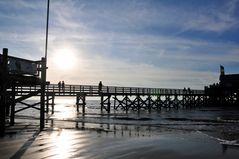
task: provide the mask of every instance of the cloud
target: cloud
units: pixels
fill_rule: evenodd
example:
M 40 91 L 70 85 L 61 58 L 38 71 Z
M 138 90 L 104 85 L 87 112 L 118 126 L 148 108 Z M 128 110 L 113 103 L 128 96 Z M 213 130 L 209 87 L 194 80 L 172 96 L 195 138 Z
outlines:
M 180 31 L 184 32 L 197 31 L 214 34 L 223 33 L 231 29 L 237 29 L 237 17 L 235 16 L 236 6 L 236 1 L 226 3 L 227 5 L 217 8 L 204 8 L 200 5 L 197 10 L 185 8 L 179 5 L 169 5 L 162 2 L 152 3 L 149 1 L 111 1 L 111 3 L 104 3 L 97 1 L 81 1 L 69 0 L 67 1 L 51 1 L 50 12 L 49 39 L 49 58 L 48 64 L 49 68 L 47 78 L 51 81 L 56 82 L 59 80 L 64 80 L 69 83 L 82 84 L 97 84 L 100 79 L 108 85 L 138 86 L 153 87 L 172 87 L 181 88 L 189 86 L 195 88 L 203 88 L 203 86 L 218 81 L 218 66 L 222 63 L 229 63 L 234 62 L 237 67 L 239 46 L 237 42 L 228 42 L 226 38 L 219 41 L 208 40 L 207 38 L 196 39 L 193 35 L 186 37 L 181 37 L 176 33 Z M 9 23 L 1 26 L 0 35 L 0 45 L 7 45 L 14 54 L 21 57 L 38 59 L 44 55 L 45 37 L 46 4 L 41 1 L 34 2 L 20 0 L 16 5 L 12 2 L 7 2 L 8 6 L 13 10 L 13 13 L 0 11 L 0 18 Z M 68 71 L 62 71 L 54 65 L 54 58 L 57 54 L 57 50 L 66 46 L 74 48 L 76 54 L 79 61 L 76 67 Z M 0 2 L 0 6 L 7 3 Z
M 139 64 L 131 64 L 126 61 L 118 59 L 113 59 L 109 57 L 101 56 L 95 56 L 89 59 L 83 59 L 85 57 L 79 57 L 81 60 L 77 67 L 72 70 L 64 72 L 59 71 L 54 66 L 53 69 L 49 67 L 48 77 L 52 79 L 52 81 L 56 82 L 59 80 L 64 79 L 67 83 L 86 84 L 97 84 L 97 82 L 101 80 L 106 85 L 132 86 L 148 87 L 171 88 L 177 88 L 190 87 L 194 88 L 201 89 L 209 82 L 217 82 L 218 76 L 217 74 L 213 74 L 210 72 L 198 72 L 186 70 L 174 69 L 163 69 L 156 67 L 152 65 L 137 63 Z
M 216 6 L 211 6 L 211 8 L 207 7 L 198 11 L 199 12 L 192 13 L 192 16 L 189 16 L 189 21 L 184 24 L 186 24 L 184 30 L 184 31 L 189 30 L 209 31 L 210 32 L 217 32 L 219 33 L 227 31 L 234 28 L 238 28 L 238 17 L 235 13 L 237 9 L 238 0 L 233 0 L 231 1 L 225 1 L 225 3 L 223 7 L 215 5 Z
M 185 30 L 194 30 L 192 29 L 203 31 L 221 32 L 223 32 L 235 27 L 237 27 L 238 23 L 238 19 L 237 18 L 232 16 L 227 13 L 227 14 L 216 11 L 217 12 L 213 12 L 210 14 L 204 14 L 197 15 L 199 16 L 189 22 L 188 22 Z
M 203 86 L 218 81 L 218 77 L 214 70 L 217 70 L 221 62 L 226 61 L 230 62 L 239 59 L 234 55 L 229 53 L 239 48 L 236 43 L 213 42 L 205 40 L 198 40 L 187 38 L 182 38 L 157 34 L 158 35 L 148 34 L 140 34 L 132 32 L 97 30 L 88 23 L 84 24 L 81 21 L 83 15 L 79 14 L 78 17 L 79 22 L 69 16 L 68 8 L 56 17 L 59 24 L 55 26 L 63 26 L 65 31 L 63 33 L 61 28 L 55 27 L 51 28 L 51 37 L 53 37 L 50 42 L 51 46 L 59 46 L 64 45 L 64 43 L 70 42 L 82 54 L 80 58 L 85 58 L 85 61 L 79 70 L 73 70 L 79 72 L 79 76 L 68 72 L 61 75 L 58 72 L 59 79 L 69 77 L 75 82 L 79 81 L 81 83 L 96 83 L 100 80 L 102 80 L 109 84 L 119 84 L 128 86 L 133 85 L 144 86 L 157 86 L 168 87 L 172 86 L 179 87 L 183 87 L 191 84 L 192 87 L 203 88 Z M 112 18 L 110 14 L 109 16 L 103 15 L 108 18 Z M 70 12 L 75 12 L 73 8 Z

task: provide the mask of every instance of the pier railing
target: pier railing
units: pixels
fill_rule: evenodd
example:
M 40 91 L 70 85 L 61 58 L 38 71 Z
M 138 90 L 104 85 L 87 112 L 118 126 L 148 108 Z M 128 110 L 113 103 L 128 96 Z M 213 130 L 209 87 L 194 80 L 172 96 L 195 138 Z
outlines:
M 178 94 L 176 95 L 193 94 L 204 94 L 203 90 L 180 89 L 160 88 L 153 88 L 133 87 L 128 87 L 108 86 L 102 86 L 102 87 L 101 91 L 97 85 L 65 85 L 65 87 L 64 88 L 60 87 L 59 88 L 57 84 L 48 84 L 50 85 L 46 85 L 46 93 L 55 93 L 56 95 L 63 96 L 73 96 L 80 93 L 84 93 L 89 96 L 99 96 L 99 94 L 108 95 L 106 94 L 115 95 L 162 95 L 169 94 L 167 95 L 173 94 L 171 95 Z M 33 86 L 16 86 L 15 90 L 17 95 L 23 95 L 28 93 L 35 92 L 40 89 L 40 86 L 35 85 Z

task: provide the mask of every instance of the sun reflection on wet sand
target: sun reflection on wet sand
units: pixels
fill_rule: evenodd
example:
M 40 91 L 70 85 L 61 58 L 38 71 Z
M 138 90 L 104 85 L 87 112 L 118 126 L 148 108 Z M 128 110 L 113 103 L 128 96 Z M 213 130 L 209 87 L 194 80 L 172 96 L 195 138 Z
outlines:
M 46 121 L 46 128 L 44 132 L 43 130 L 33 143 L 27 150 L 23 157 L 28 159 L 37 158 L 52 159 L 58 158 L 62 159 L 69 158 L 88 158 L 92 159 L 105 158 L 120 158 L 124 159 L 149 158 L 170 158 L 204 158 L 209 156 L 213 156 L 210 158 L 225 158 L 223 157 L 233 158 L 239 154 L 239 150 L 230 148 L 222 150 L 222 147 L 215 136 L 215 139 L 206 134 L 208 130 L 216 132 L 221 126 L 217 121 L 214 125 L 195 120 L 183 121 L 181 120 L 192 115 L 192 111 L 188 112 L 188 111 L 182 113 L 173 111 L 165 113 L 163 112 L 159 114 L 155 113 L 148 114 L 148 113 L 141 112 L 141 114 L 129 114 L 132 116 L 127 116 L 127 114 L 101 114 L 98 109 L 94 110 L 96 112 L 91 113 L 90 109 L 84 116 L 80 113 L 76 113 L 73 100 L 61 100 L 60 102 L 56 103 L 54 116 L 49 115 L 49 117 Z M 207 113 L 199 111 L 197 114 L 205 117 Z M 210 112 L 210 118 L 213 113 Z M 175 115 L 179 118 L 176 120 Z M 236 126 L 234 122 L 232 126 Z
M 115 136 L 107 135 L 102 132 L 88 131 L 81 131 L 73 129 L 58 129 L 56 128 L 53 130 L 41 132 L 41 134 L 27 151 L 22 158 L 39 158 L 50 159 L 57 158 L 61 159 L 74 158 L 78 158 L 83 159 L 88 158 L 92 159 L 105 158 L 117 158 L 126 159 L 149 158 L 180 158 L 196 158 L 194 159 L 204 158 L 207 156 L 212 156 L 212 158 L 223 158 L 221 154 L 221 149 L 220 144 L 213 140 L 209 139 L 205 136 L 197 132 L 179 133 L 177 135 L 168 133 L 167 135 L 156 136 L 146 137 L 136 137 Z M 238 153 L 235 151 L 230 151 L 230 153 L 224 154 L 228 157 L 235 157 Z M 202 139 L 205 142 L 201 142 Z
M 64 129 L 62 130 L 57 134 L 52 135 L 51 140 L 50 142 L 54 143 L 55 147 L 52 149 L 52 153 L 57 155 L 55 157 L 59 158 L 60 159 L 70 158 L 73 154 L 71 152 L 75 150 L 72 147 L 72 142 L 74 142 L 73 137 L 75 136 L 73 136 L 68 133 L 66 133 Z
M 41 133 L 41 134 L 33 144 L 27 151 L 24 155 L 24 158 L 49 158 L 47 159 L 53 158 L 62 159 L 75 158 L 79 158 L 83 159 L 87 157 L 88 159 L 90 155 L 87 155 L 87 151 L 88 146 L 93 143 L 91 142 L 91 137 L 88 136 L 87 132 L 74 131 L 65 129 L 59 129 L 55 128 L 54 130 L 48 130 Z

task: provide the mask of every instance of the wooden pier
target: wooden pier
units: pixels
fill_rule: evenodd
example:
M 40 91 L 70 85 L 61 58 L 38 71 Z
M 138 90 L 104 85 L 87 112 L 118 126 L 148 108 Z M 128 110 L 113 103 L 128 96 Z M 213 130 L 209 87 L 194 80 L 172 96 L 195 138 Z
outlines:
M 54 101 L 57 96 L 70 97 L 76 97 L 76 111 L 79 112 L 81 107 L 81 114 L 85 114 L 85 109 L 87 101 L 87 97 L 100 97 L 100 106 L 101 111 L 105 111 L 109 114 L 112 109 L 116 110 L 121 109 L 125 111 L 136 111 L 145 110 L 149 111 L 154 110 L 160 110 L 163 108 L 169 109 L 173 108 L 177 109 L 191 107 L 199 107 L 205 105 L 208 98 L 205 94 L 203 90 L 177 89 L 153 88 L 131 87 L 108 86 L 98 85 L 64 85 L 64 87 L 59 88 L 58 84 L 50 84 L 50 82 L 46 82 L 46 69 L 47 71 L 45 57 L 38 61 L 33 61 L 10 56 L 8 56 L 8 50 L 3 48 L 3 53 L 0 57 L 0 62 L 1 66 L 0 73 L 1 86 L 0 125 L 0 135 L 3 136 L 5 131 L 6 124 L 5 122 L 8 117 L 10 117 L 10 126 L 13 126 L 15 121 L 15 114 L 30 108 L 39 110 L 40 116 L 40 129 L 42 130 L 45 125 L 45 113 L 54 113 Z M 28 99 L 32 97 L 40 97 L 39 101 L 35 103 L 28 103 Z M 19 103 L 25 106 L 24 108 L 16 109 L 16 104 Z
M 200 90 L 176 89 L 150 88 L 128 87 L 106 86 L 102 86 L 102 89 L 100 91 L 98 85 L 65 85 L 65 89 L 59 89 L 57 84 L 49 84 L 45 86 L 45 91 L 44 100 L 42 99 L 38 102 L 29 104 L 26 99 L 35 96 L 41 96 L 41 85 L 25 86 L 17 86 L 7 89 L 8 94 L 13 96 L 11 97 L 10 104 L 6 105 L 6 109 L 10 110 L 10 121 L 11 125 L 14 125 L 15 114 L 26 109 L 31 108 L 41 111 L 42 104 L 44 107 L 43 112 L 49 114 L 49 113 L 54 114 L 54 102 L 56 97 L 72 97 L 76 98 L 76 111 L 85 114 L 85 109 L 87 102 L 87 97 L 100 97 L 100 106 L 101 111 L 105 111 L 109 114 L 112 109 L 116 110 L 120 109 L 126 111 L 136 111 L 145 110 L 149 111 L 154 110 L 161 110 L 162 108 L 169 109 L 190 108 L 195 107 L 199 107 L 204 106 L 207 98 L 204 94 L 204 91 Z M 15 107 L 18 102 L 26 107 L 19 109 L 15 110 Z M 41 105 L 41 108 L 37 107 L 37 105 Z M 40 121 L 44 123 L 44 121 Z
M 82 106 L 82 113 L 85 113 L 85 108 L 87 101 L 86 102 L 87 97 L 100 97 L 101 104 L 100 106 L 102 111 L 106 110 L 109 114 L 111 109 L 122 109 L 126 111 L 131 110 L 142 110 L 140 109 L 149 110 L 155 109 L 159 110 L 162 108 L 175 108 L 177 109 L 183 107 L 195 107 L 204 105 L 205 97 L 203 90 L 177 89 L 150 88 L 134 87 L 127 87 L 107 86 L 103 86 L 100 90 L 98 85 L 65 85 L 64 89 L 59 89 L 58 84 L 48 84 L 45 88 L 45 100 L 46 107 L 45 111 L 49 114 L 49 106 L 51 106 L 51 113 L 54 113 L 54 105 L 55 97 L 59 96 L 68 97 L 75 97 L 76 99 L 77 110 L 79 113 L 79 107 Z M 16 86 L 14 91 L 16 96 L 20 96 L 20 98 L 24 98 L 30 96 L 28 95 L 34 96 L 33 95 L 37 96 L 41 94 L 39 94 L 40 86 L 34 85 L 36 86 Z M 21 101 L 20 103 L 26 105 L 26 107 L 31 107 L 36 109 L 35 104 L 31 106 Z M 8 89 L 9 94 L 14 90 Z M 18 100 L 15 101 L 18 102 Z

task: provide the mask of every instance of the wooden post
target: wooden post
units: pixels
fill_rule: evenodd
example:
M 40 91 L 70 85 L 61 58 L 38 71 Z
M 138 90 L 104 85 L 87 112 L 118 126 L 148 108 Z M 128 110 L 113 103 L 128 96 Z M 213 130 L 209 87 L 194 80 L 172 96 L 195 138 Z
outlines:
M 140 97 L 141 96 L 137 95 L 137 110 L 140 111 Z
M 127 113 L 128 109 L 128 96 L 126 95 L 125 99 L 126 99 L 125 103 L 126 111 Z
M 104 100 L 104 96 L 102 94 L 101 96 L 101 111 L 103 111 Z
M 82 113 L 85 114 L 85 108 L 86 104 L 85 100 L 86 96 L 84 94 L 82 97 Z
M 51 107 L 52 105 L 51 113 L 54 114 L 54 107 L 55 103 L 54 105 L 55 97 L 55 93 L 53 91 L 52 99 L 52 103 Z
M 45 92 L 46 76 L 46 59 L 44 58 L 42 58 L 41 75 L 41 96 L 40 101 L 41 99 L 40 103 L 41 101 L 40 110 L 40 130 L 43 130 L 45 126 Z
M 11 96 L 12 96 L 11 101 L 11 109 L 10 122 L 10 126 L 13 126 L 15 122 L 15 104 L 16 106 L 15 99 L 15 85 L 16 84 L 12 85 L 12 89 Z
M 77 112 L 79 112 L 79 95 L 77 93 L 76 100 Z
M 50 112 L 49 111 L 49 95 L 47 93 L 46 98 L 46 113 Z
M 151 97 L 152 96 L 148 95 L 148 107 L 149 113 L 151 110 Z
M 161 110 L 162 105 L 161 96 L 162 95 L 157 95 L 157 109 Z
M 7 48 L 3 48 L 3 54 L 1 64 L 0 66 L 1 72 L 0 72 L 2 77 L 0 78 L 2 78 L 0 82 L 0 96 L 1 94 L 0 103 L 0 136 L 4 136 L 5 132 L 5 127 L 6 111 L 5 113 L 6 109 L 6 87 L 7 83 L 5 83 L 9 80 L 7 80 L 8 72 L 7 68 L 8 58 L 7 60 L 8 56 L 8 50 Z
M 116 99 L 117 97 L 115 93 L 114 102 L 114 109 L 116 109 Z
M 110 100 L 111 96 L 109 95 L 108 95 L 108 99 L 107 108 L 107 112 L 110 113 L 110 104 L 111 106 Z

